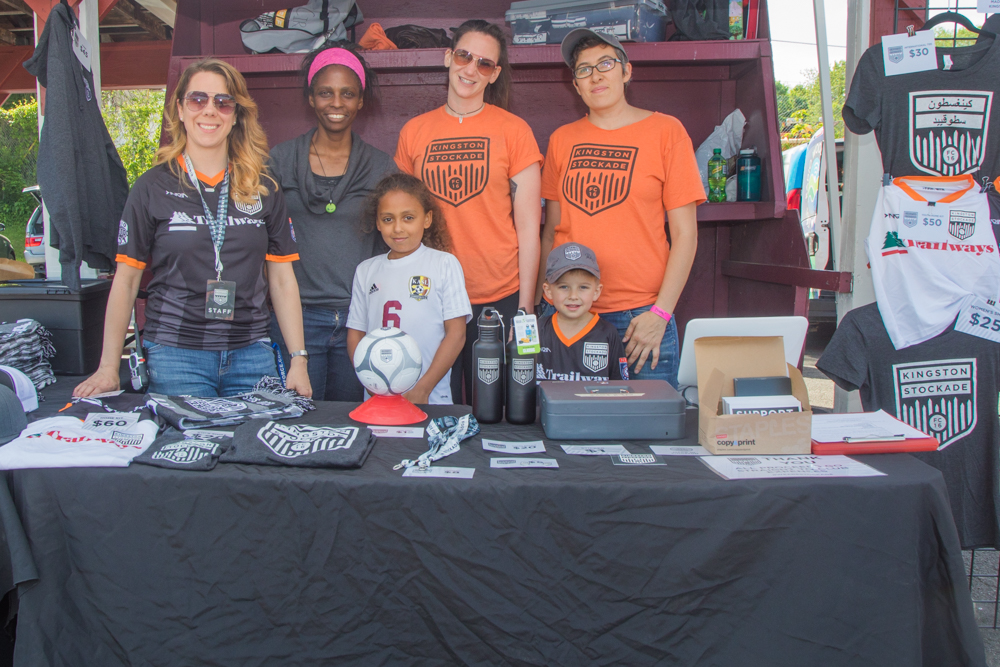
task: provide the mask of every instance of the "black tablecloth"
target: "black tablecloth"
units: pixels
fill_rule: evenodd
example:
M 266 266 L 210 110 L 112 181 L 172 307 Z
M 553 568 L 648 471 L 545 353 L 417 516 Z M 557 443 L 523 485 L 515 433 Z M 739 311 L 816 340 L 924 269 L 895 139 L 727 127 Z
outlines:
M 608 457 L 569 456 L 547 439 L 547 456 L 557 459 L 561 468 L 493 470 L 477 436 L 439 464 L 477 469 L 472 480 L 403 478 L 392 466 L 425 450 L 422 440 L 381 439 L 361 470 L 342 471 L 227 465 L 202 473 L 150 468 L 25 470 L 7 476 L 20 522 L 0 505 L 6 535 L 7 584 L 37 565 L 37 580 L 20 584 L 15 665 L 374 665 L 405 664 L 632 665 L 905 666 L 986 665 L 941 474 L 907 455 L 861 457 L 888 477 L 724 482 L 694 457 L 670 457 L 666 466 L 614 467 Z M 510 440 L 542 439 L 541 428 L 486 425 L 482 436 Z M 300 422 L 342 417 L 351 406 L 327 403 Z M 21 524 L 31 553 L 15 548 Z M 644 443 L 626 443 L 632 452 L 649 452 Z

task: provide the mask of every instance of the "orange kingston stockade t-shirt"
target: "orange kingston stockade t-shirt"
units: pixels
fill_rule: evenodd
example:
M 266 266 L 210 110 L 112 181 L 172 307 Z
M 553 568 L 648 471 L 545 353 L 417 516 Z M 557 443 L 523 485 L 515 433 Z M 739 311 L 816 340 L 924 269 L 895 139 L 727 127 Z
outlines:
M 586 117 L 557 129 L 550 138 L 542 179 L 542 197 L 560 203 L 560 220 L 555 231 L 555 246 L 572 241 L 594 249 L 601 273 L 602 293 L 591 310 L 598 313 L 614 312 L 647 306 L 655 302 L 661 287 L 669 252 L 665 228 L 665 211 L 706 200 L 691 140 L 680 121 L 671 116 L 655 113 L 645 119 L 616 130 L 604 130 L 593 125 Z
M 467 291 L 473 304 L 491 303 L 518 291 L 518 244 L 514 225 L 510 179 L 534 163 L 542 163 L 542 157 L 530 127 L 520 118 L 488 103 L 480 113 L 463 119 L 462 123 L 442 107 L 408 121 L 400 133 L 395 160 L 401 171 L 417 176 L 440 201 L 453 243 L 453 250 L 465 273 Z

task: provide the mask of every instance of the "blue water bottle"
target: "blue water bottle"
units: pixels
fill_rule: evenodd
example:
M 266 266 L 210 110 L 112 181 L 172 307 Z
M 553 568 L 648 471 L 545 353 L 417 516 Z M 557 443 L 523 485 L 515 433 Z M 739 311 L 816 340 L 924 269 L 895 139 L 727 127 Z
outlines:
M 737 201 L 757 202 L 761 200 L 761 161 L 754 148 L 741 150 L 737 164 Z

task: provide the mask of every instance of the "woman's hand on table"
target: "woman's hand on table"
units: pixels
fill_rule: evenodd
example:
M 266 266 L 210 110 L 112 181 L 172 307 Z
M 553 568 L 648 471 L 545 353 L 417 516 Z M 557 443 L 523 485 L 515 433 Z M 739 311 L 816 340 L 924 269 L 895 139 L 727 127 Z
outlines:
M 120 389 L 120 380 L 117 370 L 100 367 L 92 376 L 91 376 L 76 386 L 73 392 L 73 397 L 87 397 Z
M 291 360 L 289 369 L 286 376 L 286 388 L 294 390 L 303 397 L 311 398 L 313 393 L 308 374 L 307 362 L 305 357 L 296 357 Z
M 634 373 L 640 372 L 647 360 L 650 359 L 650 369 L 655 369 L 659 361 L 660 345 L 668 323 L 661 317 L 651 312 L 647 311 L 632 319 L 622 340 L 626 346 L 625 350 L 630 365 L 634 364 Z

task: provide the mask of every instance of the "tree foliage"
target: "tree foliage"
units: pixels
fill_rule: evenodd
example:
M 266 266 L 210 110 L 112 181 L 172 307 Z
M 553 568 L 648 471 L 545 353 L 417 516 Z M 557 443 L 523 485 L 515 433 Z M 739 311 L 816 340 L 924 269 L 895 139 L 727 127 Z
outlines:
M 103 114 L 106 124 L 128 174 L 129 185 L 153 165 L 158 145 L 164 105 L 164 90 L 118 90 L 102 92 Z
M 782 83 L 777 84 L 777 101 L 783 148 L 808 140 L 823 124 L 819 77 L 817 70 L 806 70 L 806 83 L 790 87 Z M 842 139 L 844 131 L 841 113 L 845 97 L 845 85 L 846 61 L 838 61 L 832 65 L 830 74 L 833 112 L 836 120 L 835 127 L 835 136 Z

